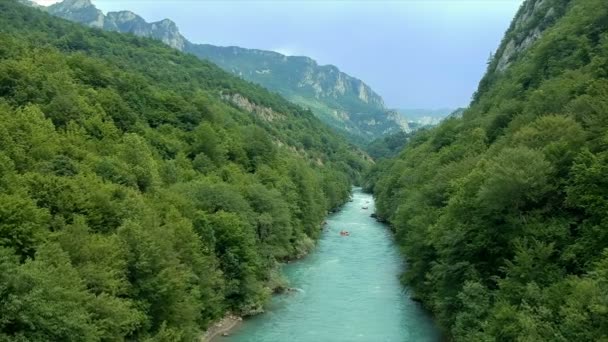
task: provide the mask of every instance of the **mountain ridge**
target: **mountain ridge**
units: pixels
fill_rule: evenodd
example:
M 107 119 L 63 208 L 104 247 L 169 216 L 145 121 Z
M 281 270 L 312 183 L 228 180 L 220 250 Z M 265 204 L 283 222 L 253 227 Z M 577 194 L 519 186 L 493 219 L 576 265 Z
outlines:
M 311 110 L 323 121 L 330 126 L 345 132 L 354 141 L 370 141 L 382 135 L 409 130 L 408 122 L 385 107 L 384 100 L 371 87 L 361 80 L 343 72 L 335 65 L 320 65 L 314 59 L 304 56 L 287 56 L 277 52 L 257 49 L 250 49 L 233 46 L 222 47 L 209 44 L 200 44 L 192 43 L 181 34 L 175 22 L 169 19 L 149 23 L 142 17 L 131 11 L 115 11 L 104 14 L 89 0 L 66 0 L 43 8 L 53 15 L 99 29 L 127 33 L 159 40 L 174 48 L 214 62 L 225 70 L 234 73 L 247 80 L 261 85 L 280 94 L 293 102 Z

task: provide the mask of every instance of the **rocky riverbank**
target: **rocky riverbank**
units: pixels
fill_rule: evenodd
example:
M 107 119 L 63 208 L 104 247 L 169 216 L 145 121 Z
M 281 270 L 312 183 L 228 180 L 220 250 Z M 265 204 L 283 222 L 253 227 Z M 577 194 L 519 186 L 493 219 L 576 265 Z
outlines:
M 210 342 L 219 337 L 229 334 L 231 330 L 235 329 L 242 322 L 242 318 L 238 316 L 229 314 L 217 322 L 210 326 L 208 330 L 201 336 L 200 342 Z

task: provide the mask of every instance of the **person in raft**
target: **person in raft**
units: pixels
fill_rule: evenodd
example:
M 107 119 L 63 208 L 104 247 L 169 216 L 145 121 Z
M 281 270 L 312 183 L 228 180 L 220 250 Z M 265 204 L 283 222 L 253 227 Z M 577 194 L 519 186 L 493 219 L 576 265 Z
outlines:
M 351 234 L 347 231 L 342 230 L 341 232 L 340 230 L 340 235 L 343 236 L 348 236 Z

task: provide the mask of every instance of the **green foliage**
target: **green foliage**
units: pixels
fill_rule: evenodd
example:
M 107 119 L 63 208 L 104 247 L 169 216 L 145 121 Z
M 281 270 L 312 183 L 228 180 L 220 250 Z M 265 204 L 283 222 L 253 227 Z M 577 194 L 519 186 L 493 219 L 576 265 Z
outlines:
M 399 132 L 394 134 L 388 135 L 384 137 L 379 138 L 373 141 L 367 145 L 366 150 L 373 159 L 376 160 L 395 157 L 404 147 L 412 134 L 412 133 Z
M 236 47 L 220 47 L 207 44 L 187 44 L 185 51 L 215 63 L 224 69 L 280 94 L 294 103 L 311 110 L 318 118 L 355 143 L 362 146 L 366 143 L 389 132 L 394 133 L 400 131 L 398 123 L 387 111 L 380 96 L 361 81 L 342 72 L 332 65 L 318 65 L 317 62 L 307 57 L 293 56 L 286 56 L 273 52 L 247 49 Z M 308 143 L 314 141 L 310 135 Z M 361 92 L 365 92 L 365 98 L 361 96 Z M 375 124 L 368 124 L 371 120 Z
M 368 164 L 361 153 L 324 126 L 310 113 L 265 90 L 227 74 L 214 65 L 177 52 L 154 41 L 83 28 L 10 1 L 0 1 L 0 340 L 33 341 L 195 340 L 209 324 L 229 311 L 246 315 L 263 307 L 277 281 L 277 263 L 307 252 L 314 243 L 325 214 L 347 200 L 352 182 L 356 183 Z M 272 120 L 229 100 L 231 94 L 239 94 L 253 105 L 276 114 Z
M 392 113 L 387 111 L 380 96 L 361 81 L 342 72 L 332 65 L 319 65 L 311 58 L 299 56 L 286 56 L 275 52 L 235 47 L 222 47 L 205 44 L 195 44 L 188 41 L 180 34 L 176 25 L 169 20 L 161 25 L 147 22 L 137 15 L 126 17 L 116 13 L 105 15 L 90 2 L 85 3 L 69 1 L 64 1 L 42 8 L 47 12 L 59 17 L 97 28 L 148 37 L 163 41 L 175 48 L 216 64 L 225 70 L 280 94 L 294 103 L 309 109 L 326 124 L 336 128 L 336 133 L 344 135 L 360 146 L 373 139 L 387 133 L 400 131 L 399 119 Z M 110 77 L 99 63 L 84 61 L 78 64 L 82 72 L 82 79 L 90 85 L 104 85 Z M 85 37 L 72 33 L 70 44 L 78 49 L 91 47 Z M 320 142 L 313 135 L 306 135 L 303 142 L 306 149 Z M 129 126 L 132 122 L 130 116 L 122 114 L 119 118 L 122 125 Z M 163 113 L 159 111 L 155 119 L 161 122 Z M 122 107 L 119 103 L 115 107 Z
M 606 111 L 608 107 L 605 66 L 608 61 L 608 6 L 601 0 L 575 0 L 568 2 L 544 1 L 547 10 L 552 7 L 552 16 L 544 17 L 545 12 L 536 13 L 524 26 L 515 24 L 504 39 L 523 37 L 538 24 L 548 26 L 541 38 L 515 59 L 504 72 L 495 71 L 496 61 L 492 62 L 471 106 L 460 119 L 448 119 L 434 129 L 414 135 L 398 157 L 379 163 L 369 175 L 367 187 L 375 192 L 379 217 L 390 221 L 408 258 L 409 267 L 403 278 L 414 290 L 414 295 L 433 312 L 448 335 L 458 341 L 603 341 L 608 339 L 606 257 L 608 250 L 607 192 L 608 152 Z M 538 2 L 529 1 L 524 4 L 517 20 Z

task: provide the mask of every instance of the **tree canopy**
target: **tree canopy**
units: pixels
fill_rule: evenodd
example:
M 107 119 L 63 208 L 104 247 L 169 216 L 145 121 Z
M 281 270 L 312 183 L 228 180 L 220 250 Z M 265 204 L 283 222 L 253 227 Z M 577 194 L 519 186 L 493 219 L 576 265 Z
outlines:
M 81 27 L 8 0 L 0 0 L 0 340 L 23 341 L 99 341 L 134 340 L 157 341 L 193 340 L 209 323 L 229 311 L 245 315 L 259 310 L 272 293 L 278 262 L 307 253 L 319 235 L 320 225 L 326 213 L 348 200 L 351 184 L 356 183 L 369 163 L 363 154 L 323 125 L 310 113 L 261 88 L 229 74 L 210 63 L 176 51 L 156 41 Z
M 448 336 L 457 341 L 600 341 L 608 340 L 608 286 L 606 275 L 608 260 L 608 186 L 605 175 L 608 170 L 608 73 L 608 5 L 602 0 L 545 1 L 526 1 L 507 36 L 524 38 L 544 16 L 556 15 L 537 41 L 518 55 L 504 71 L 495 71 L 496 61 L 492 62 L 470 107 L 461 118 L 449 118 L 436 128 L 413 135 L 399 156 L 376 166 L 367 180 L 377 199 L 378 215 L 392 224 L 409 264 L 403 278 L 414 290 L 414 296 L 433 312 Z M 530 7 L 540 8 L 527 29 L 517 23 Z

